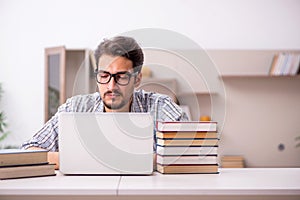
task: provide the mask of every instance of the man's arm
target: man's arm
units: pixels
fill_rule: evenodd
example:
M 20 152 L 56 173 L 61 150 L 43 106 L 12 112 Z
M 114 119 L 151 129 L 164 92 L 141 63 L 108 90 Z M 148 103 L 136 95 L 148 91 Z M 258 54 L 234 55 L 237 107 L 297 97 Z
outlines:
M 48 162 L 51 164 L 55 164 L 55 169 L 59 169 L 59 152 L 48 152 Z M 45 149 L 38 147 L 29 147 L 28 150 L 45 150 Z

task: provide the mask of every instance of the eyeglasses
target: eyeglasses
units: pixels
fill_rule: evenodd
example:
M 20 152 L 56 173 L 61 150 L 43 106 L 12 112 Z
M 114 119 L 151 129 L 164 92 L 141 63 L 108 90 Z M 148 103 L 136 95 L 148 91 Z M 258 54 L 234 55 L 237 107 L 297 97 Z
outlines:
M 139 73 L 137 72 L 131 73 L 126 71 L 124 72 L 120 72 L 113 74 L 110 73 L 105 71 L 99 70 L 101 71 L 95 71 L 96 77 L 97 82 L 101 84 L 105 84 L 109 83 L 112 77 L 113 77 L 116 83 L 122 86 L 124 86 L 128 85 L 130 80 L 132 76 L 135 76 Z

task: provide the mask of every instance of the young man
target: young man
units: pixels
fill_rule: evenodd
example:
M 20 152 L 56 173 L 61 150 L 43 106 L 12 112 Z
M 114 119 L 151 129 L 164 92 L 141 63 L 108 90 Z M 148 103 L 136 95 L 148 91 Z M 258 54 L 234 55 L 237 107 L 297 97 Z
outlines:
M 141 90 L 136 91 L 135 88 L 140 85 L 142 77 L 141 70 L 144 60 L 142 49 L 133 38 L 127 37 L 119 36 L 108 40 L 104 40 L 98 47 L 95 53 L 97 68 L 95 71 L 97 84 L 99 91 L 93 94 L 75 96 L 67 100 L 66 103 L 60 106 L 57 113 L 28 141 L 23 144 L 21 148 L 28 149 L 45 149 L 49 150 L 48 159 L 50 163 L 56 163 L 58 169 L 58 153 L 59 149 L 58 144 L 58 113 L 63 112 L 150 112 L 156 120 L 171 121 L 176 121 L 187 120 L 186 116 L 180 107 L 172 101 L 170 97 Z

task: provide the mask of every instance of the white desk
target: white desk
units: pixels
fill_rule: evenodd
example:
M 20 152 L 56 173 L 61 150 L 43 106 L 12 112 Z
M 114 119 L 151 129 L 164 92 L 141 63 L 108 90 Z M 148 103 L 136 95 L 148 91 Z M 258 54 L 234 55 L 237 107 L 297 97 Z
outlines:
M 265 199 L 300 199 L 300 168 L 270 168 L 266 169 L 262 168 L 248 168 L 244 169 L 220 169 L 220 174 L 200 174 L 178 175 L 163 175 L 155 172 L 152 176 L 65 176 L 57 172 L 57 176 L 49 177 L 4 180 L 0 181 L 0 199 L 29 199 L 33 200 L 38 199 L 56 199 L 60 197 L 63 199 L 96 199 L 100 197 L 107 199 L 172 199 L 176 198 L 188 200 L 193 199 L 260 199 L 263 197 Z

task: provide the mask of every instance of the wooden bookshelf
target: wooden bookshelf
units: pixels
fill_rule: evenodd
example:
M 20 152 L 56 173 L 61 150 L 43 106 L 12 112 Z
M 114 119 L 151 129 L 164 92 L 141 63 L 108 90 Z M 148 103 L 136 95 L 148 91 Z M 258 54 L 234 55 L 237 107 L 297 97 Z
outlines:
M 249 50 L 245 49 L 235 50 L 236 49 L 228 50 L 223 50 L 212 49 L 208 50 L 207 49 L 207 53 L 211 58 L 215 65 L 220 71 L 220 76 L 262 76 L 268 76 L 273 60 L 274 56 L 282 52 L 293 53 L 300 54 L 300 49 L 288 50 L 290 49 L 275 49 L 257 50 L 253 49 Z
M 217 93 L 217 92 L 201 91 L 196 91 L 194 92 L 182 92 L 177 94 L 177 96 L 193 96 L 193 95 L 197 96 L 201 96 L 204 95 L 202 96 L 208 95 L 208 96 L 212 95 L 216 95 Z
M 96 85 L 93 76 L 93 68 L 90 62 L 89 56 L 90 50 L 86 49 L 67 49 L 63 46 L 59 46 L 55 47 L 45 48 L 45 102 L 44 106 L 45 110 L 45 116 L 44 118 L 45 122 L 52 117 L 55 112 L 57 111 L 57 107 L 65 102 L 67 98 L 76 95 L 81 94 L 85 94 L 90 93 L 95 91 Z
M 299 102 L 300 98 L 300 86 L 299 88 L 300 75 L 269 75 L 270 70 L 274 56 L 281 52 L 300 53 L 300 49 L 295 49 L 291 50 L 285 49 L 228 49 L 212 49 L 207 51 L 207 55 L 193 50 L 186 50 L 193 56 L 204 62 L 201 63 L 204 71 L 206 66 L 217 68 L 218 73 L 213 74 L 216 82 L 224 85 L 225 94 L 215 91 L 209 92 L 202 80 L 195 80 L 184 70 L 189 69 L 189 65 L 183 63 L 175 62 L 167 55 L 160 57 L 157 61 L 164 60 L 162 62 L 165 66 L 169 66 L 170 71 L 180 72 L 181 75 L 189 80 L 192 88 L 181 86 L 186 83 L 181 79 L 176 77 L 177 87 L 177 97 L 181 105 L 188 105 L 190 109 L 193 120 L 198 120 L 200 115 L 208 115 L 212 114 L 212 118 L 221 116 L 219 113 L 225 111 L 222 107 L 226 106 L 224 125 L 222 129 L 220 144 L 220 156 L 225 155 L 244 155 L 248 167 L 300 167 L 299 149 L 294 147 L 295 143 L 295 138 L 299 136 L 300 124 L 297 122 L 300 117 L 300 106 Z M 158 66 L 153 74 L 165 78 L 171 78 L 172 74 L 161 70 Z M 284 151 L 278 151 L 278 144 L 284 144 L 286 147 Z M 207 59 L 208 54 L 212 62 Z M 208 78 L 203 75 L 203 79 Z M 224 106 L 222 101 L 226 101 Z

